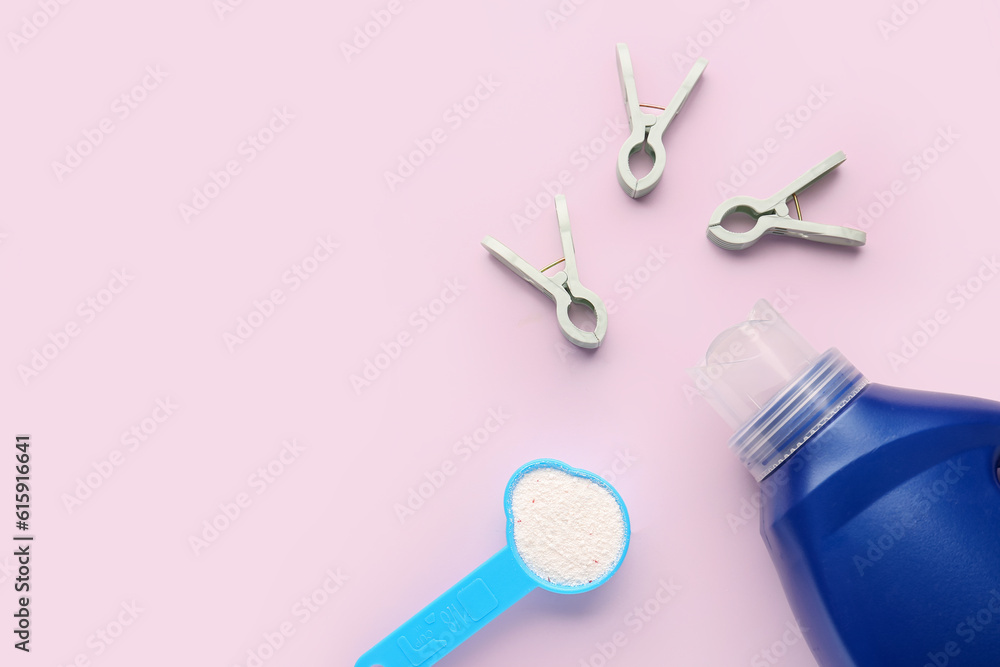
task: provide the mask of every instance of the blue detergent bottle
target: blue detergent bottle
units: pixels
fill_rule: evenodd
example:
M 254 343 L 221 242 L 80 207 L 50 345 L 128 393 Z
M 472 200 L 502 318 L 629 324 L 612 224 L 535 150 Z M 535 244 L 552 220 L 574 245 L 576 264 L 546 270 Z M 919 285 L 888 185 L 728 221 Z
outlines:
M 728 444 L 762 485 L 761 531 L 791 606 L 817 661 L 824 667 L 1000 667 L 1000 402 L 897 388 L 871 383 L 835 348 L 820 355 L 764 300 L 757 303 L 748 320 L 720 334 L 709 348 L 704 365 L 690 371 L 701 393 L 736 431 Z

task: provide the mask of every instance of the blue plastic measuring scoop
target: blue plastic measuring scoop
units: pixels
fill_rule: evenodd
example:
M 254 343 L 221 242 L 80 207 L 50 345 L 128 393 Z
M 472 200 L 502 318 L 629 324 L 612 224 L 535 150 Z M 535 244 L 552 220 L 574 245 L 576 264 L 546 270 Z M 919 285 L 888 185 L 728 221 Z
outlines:
M 507 544 L 500 551 L 363 655 L 354 667 L 430 667 L 513 604 L 537 587 L 558 593 L 576 594 L 591 590 L 606 582 L 619 568 L 627 550 L 630 536 L 630 526 L 626 506 L 617 491 L 604 479 L 588 471 L 577 469 L 555 459 L 539 459 L 525 464 L 514 473 L 507 485 L 504 498 Z M 621 551 L 614 565 L 601 577 L 582 585 L 560 585 L 541 577 L 528 567 L 517 550 L 514 534 L 515 524 L 512 507 L 514 490 L 521 478 L 528 473 L 542 468 L 552 468 L 592 481 L 610 493 L 620 508 L 624 527 Z

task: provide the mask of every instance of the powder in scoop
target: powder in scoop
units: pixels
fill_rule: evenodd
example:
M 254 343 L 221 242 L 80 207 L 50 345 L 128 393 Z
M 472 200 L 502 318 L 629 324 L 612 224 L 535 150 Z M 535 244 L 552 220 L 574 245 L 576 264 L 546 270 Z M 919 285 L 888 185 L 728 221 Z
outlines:
M 625 519 L 619 503 L 607 489 L 592 480 L 549 467 L 532 470 L 521 477 L 512 491 L 511 506 L 514 528 L 515 548 L 527 567 L 539 577 L 558 585 L 581 586 L 600 580 L 613 570 L 623 555 L 625 532 Z

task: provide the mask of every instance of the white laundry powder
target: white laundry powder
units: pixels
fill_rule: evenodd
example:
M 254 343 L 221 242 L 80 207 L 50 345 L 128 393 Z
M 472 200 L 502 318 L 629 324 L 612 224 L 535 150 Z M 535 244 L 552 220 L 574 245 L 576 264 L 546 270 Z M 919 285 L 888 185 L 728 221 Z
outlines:
M 621 506 L 607 489 L 590 479 L 571 474 L 557 468 L 545 467 L 524 474 L 513 488 L 511 500 L 515 548 L 527 567 L 542 579 L 564 586 L 583 586 L 602 579 L 615 567 L 623 555 L 625 544 L 625 519 Z

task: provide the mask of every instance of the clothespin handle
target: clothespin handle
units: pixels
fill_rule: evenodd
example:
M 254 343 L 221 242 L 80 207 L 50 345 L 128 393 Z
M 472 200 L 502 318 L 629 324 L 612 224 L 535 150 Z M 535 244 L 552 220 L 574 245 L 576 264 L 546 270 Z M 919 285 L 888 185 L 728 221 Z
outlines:
M 807 240 L 829 244 L 855 247 L 864 245 L 866 241 L 866 232 L 847 227 L 797 220 L 787 216 L 762 216 L 757 220 L 762 229 L 760 235 L 767 233 L 777 235 L 790 236 Z
M 796 179 L 788 186 L 766 201 L 766 207 L 762 212 L 775 208 L 796 194 L 800 193 L 847 160 L 844 151 L 839 151 L 821 162 Z
M 522 279 L 534 286 L 558 304 L 564 299 L 567 304 L 571 301 L 566 291 L 559 283 L 548 277 L 523 259 L 500 241 L 491 236 L 486 236 L 480 244 L 492 255 Z

